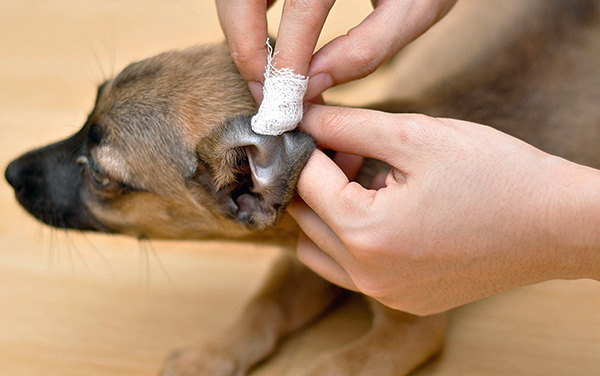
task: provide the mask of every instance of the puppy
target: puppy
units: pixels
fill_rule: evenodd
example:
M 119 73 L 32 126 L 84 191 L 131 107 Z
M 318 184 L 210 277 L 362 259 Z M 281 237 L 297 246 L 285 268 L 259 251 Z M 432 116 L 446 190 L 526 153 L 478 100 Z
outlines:
M 248 121 L 257 108 L 223 44 L 165 53 L 131 65 L 99 87 L 95 107 L 81 130 L 71 138 L 23 155 L 8 166 L 6 176 L 22 206 L 40 220 L 52 226 L 126 234 L 139 237 L 187 239 L 229 239 L 274 244 L 293 249 L 298 229 L 284 212 L 301 169 L 315 146 L 311 138 L 296 131 L 277 137 L 260 136 L 251 132 Z M 597 0 L 547 1 L 520 31 L 517 39 L 509 40 L 481 67 L 474 67 L 412 100 L 386 103 L 372 107 L 398 112 L 416 111 L 431 115 L 461 118 L 491 125 L 522 138 L 540 148 L 583 164 L 600 167 L 600 72 L 600 32 Z M 300 265 L 288 252 L 277 262 L 262 289 L 252 299 L 241 316 L 222 333 L 201 346 L 172 354 L 160 374 L 164 375 L 243 375 L 274 351 L 280 339 L 319 317 L 343 292 Z M 388 309 L 370 300 L 374 315 L 373 326 L 363 337 L 336 352 L 321 356 L 307 371 L 307 375 L 404 375 L 441 350 L 446 322 L 446 314 L 419 317 Z M 373 172 L 363 169 L 362 178 Z
M 297 236 L 297 226 L 284 213 L 285 205 L 290 201 L 299 172 L 315 146 L 310 137 L 297 131 L 287 133 L 280 137 L 259 136 L 250 131 L 249 120 L 257 108 L 230 58 L 226 45 L 220 45 L 170 52 L 130 65 L 117 76 L 99 86 L 95 107 L 81 130 L 71 138 L 26 154 L 9 164 L 5 177 L 15 189 L 17 200 L 35 217 L 52 226 L 128 234 L 137 237 L 191 239 L 229 239 L 276 244 L 291 248 Z M 286 255 L 276 266 L 263 289 L 229 330 L 204 347 L 183 352 L 171 358 L 165 368 L 164 375 L 241 375 L 273 351 L 280 338 L 312 321 L 340 295 L 341 290 L 318 277 Z M 378 329 L 381 333 L 368 335 L 354 351 L 363 351 L 362 360 L 380 346 L 379 338 L 382 333 L 395 332 L 399 335 L 387 344 L 391 349 L 400 346 L 402 332 L 416 331 L 408 337 L 423 336 L 415 343 L 402 345 L 417 348 L 418 358 L 403 359 L 388 350 L 387 360 L 375 355 L 370 365 L 365 362 L 354 364 L 356 357 L 352 356 L 342 363 L 338 374 L 348 374 L 348 370 L 371 369 L 381 362 L 391 369 L 408 371 L 440 347 L 443 328 L 442 318 L 416 318 L 379 307 Z M 324 367 L 318 366 L 315 374 L 322 374 Z

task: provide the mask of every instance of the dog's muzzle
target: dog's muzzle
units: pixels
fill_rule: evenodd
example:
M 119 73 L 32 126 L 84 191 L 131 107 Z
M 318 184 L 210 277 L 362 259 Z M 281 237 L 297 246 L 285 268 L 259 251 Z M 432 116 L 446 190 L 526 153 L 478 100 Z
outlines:
M 106 231 L 93 217 L 84 205 L 82 198 L 84 190 L 81 168 L 75 161 L 85 143 L 86 137 L 85 131 L 82 130 L 71 138 L 25 154 L 10 163 L 5 172 L 5 178 L 14 189 L 17 200 L 26 210 L 39 220 L 54 227 Z

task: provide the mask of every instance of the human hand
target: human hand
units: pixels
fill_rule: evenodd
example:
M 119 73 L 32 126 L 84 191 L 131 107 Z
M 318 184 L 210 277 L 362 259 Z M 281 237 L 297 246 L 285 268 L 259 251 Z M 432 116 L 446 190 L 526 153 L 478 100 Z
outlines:
M 329 42 L 313 56 L 317 41 L 328 14 L 336 0 L 311 0 L 295 1 L 287 0 L 284 5 L 275 48 L 278 53 L 272 62 L 279 67 L 292 68 L 296 73 L 310 76 L 305 100 L 312 100 L 329 87 L 366 76 L 392 57 L 401 49 L 424 32 L 445 15 L 457 0 L 372 0 L 374 11 L 361 23 L 346 34 Z M 216 0 L 220 23 L 227 38 L 233 60 L 246 81 L 253 95 L 259 103 L 262 99 L 262 86 L 264 70 L 267 59 L 267 50 L 265 44 L 267 37 L 266 10 L 276 0 Z
M 598 171 L 554 157 L 516 139 L 488 127 L 457 120 L 429 118 L 423 115 L 389 114 L 374 111 L 318 106 L 311 106 L 300 127 L 314 137 L 321 146 L 346 153 L 382 160 L 391 165 L 392 169 L 378 189 L 366 189 L 348 179 L 343 170 L 320 151 L 315 152 L 302 172 L 297 187 L 303 201 L 290 204 L 289 211 L 306 235 L 299 239 L 298 258 L 325 278 L 341 286 L 362 292 L 393 308 L 417 314 L 436 313 L 507 289 L 556 278 L 600 278 L 600 256 L 598 235 L 600 196 L 600 179 Z M 356 171 L 358 166 L 344 157 L 344 171 Z

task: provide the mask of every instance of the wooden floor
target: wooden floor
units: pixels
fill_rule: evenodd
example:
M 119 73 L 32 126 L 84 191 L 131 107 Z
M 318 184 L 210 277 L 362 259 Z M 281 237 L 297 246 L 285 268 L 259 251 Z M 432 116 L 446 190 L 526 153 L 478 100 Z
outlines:
M 66 375 L 111 376 L 156 375 L 161 362 L 171 350 L 200 341 L 224 326 L 240 309 L 259 284 L 279 250 L 246 245 L 217 243 L 141 242 L 117 236 L 87 235 L 51 230 L 37 223 L 16 205 L 10 187 L 0 182 L 0 376 Z M 95 86 L 102 78 L 119 71 L 127 63 L 169 49 L 222 40 L 212 0 L 149 1 L 148 0 L 98 1 L 52 0 L 52 1 L 3 0 L 0 2 L 0 166 L 4 170 L 10 159 L 31 148 L 63 137 L 78 129 L 93 104 Z M 600 283 L 590 281 L 556 281 L 507 292 L 453 311 L 445 352 L 415 374 L 424 375 L 600 375 Z M 301 375 L 307 364 L 325 351 L 353 340 L 368 328 L 370 315 L 360 301 L 350 301 L 326 318 L 286 342 L 279 353 L 259 367 L 251 375 Z M 332 18 L 339 21 L 328 25 L 327 36 L 347 30 L 369 11 L 369 1 L 342 0 Z M 360 84 L 333 92 L 332 99 L 354 104 L 365 96 L 365 91 L 378 85 Z M 377 97 L 381 92 L 368 91 L 371 98 Z M 277 30 L 274 18 L 270 29 Z

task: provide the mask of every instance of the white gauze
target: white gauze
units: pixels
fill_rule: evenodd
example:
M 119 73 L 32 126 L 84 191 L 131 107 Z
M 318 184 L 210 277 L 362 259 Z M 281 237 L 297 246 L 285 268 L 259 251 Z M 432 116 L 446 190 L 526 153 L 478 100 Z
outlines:
M 264 135 L 276 136 L 295 129 L 301 120 L 303 115 L 303 100 L 307 87 L 308 77 L 299 74 L 295 74 L 291 68 L 276 69 L 272 63 L 273 58 L 278 52 L 274 53 L 267 39 L 268 59 L 264 75 L 265 79 L 263 89 L 263 100 L 256 115 L 251 120 L 251 124 L 252 130 L 256 133 Z

